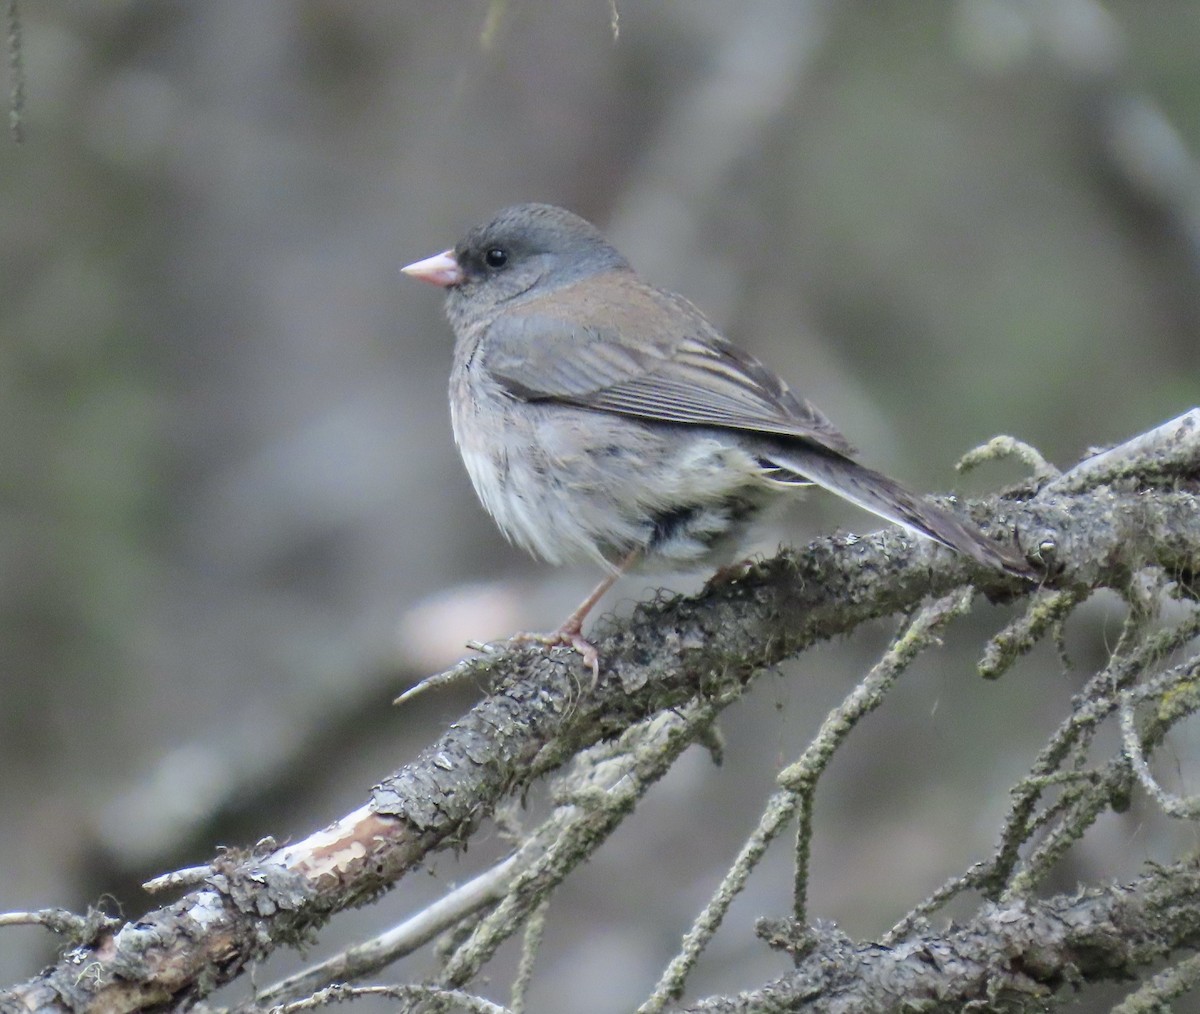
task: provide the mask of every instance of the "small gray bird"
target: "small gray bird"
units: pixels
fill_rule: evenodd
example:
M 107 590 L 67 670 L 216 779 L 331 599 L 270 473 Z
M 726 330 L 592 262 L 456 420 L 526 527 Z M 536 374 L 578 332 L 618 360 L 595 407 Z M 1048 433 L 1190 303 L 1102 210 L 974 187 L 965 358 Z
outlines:
M 608 576 L 555 633 L 524 638 L 574 646 L 598 674 L 597 650 L 582 636 L 582 620 L 619 575 L 644 557 L 656 557 L 680 569 L 723 563 L 748 524 L 770 503 L 807 485 L 818 485 L 890 521 L 1000 570 L 1027 577 L 1031 569 L 1016 552 L 989 540 L 976 528 L 851 459 L 854 450 L 829 420 L 753 357 L 730 343 L 686 299 L 643 282 L 594 226 L 564 209 L 539 203 L 510 206 L 445 252 L 407 266 L 402 272 L 446 289 L 446 311 L 457 340 L 449 388 L 453 434 L 480 500 L 508 538 L 551 563 L 589 557 L 608 569 Z

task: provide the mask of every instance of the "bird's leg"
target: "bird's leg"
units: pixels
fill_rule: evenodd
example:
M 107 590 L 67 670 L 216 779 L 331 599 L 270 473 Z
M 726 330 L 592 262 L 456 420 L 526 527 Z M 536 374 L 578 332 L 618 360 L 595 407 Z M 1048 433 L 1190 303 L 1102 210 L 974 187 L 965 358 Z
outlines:
M 634 550 L 617 565 L 592 591 L 584 600 L 566 619 L 556 631 L 546 634 L 521 633 L 514 636 L 513 640 L 522 643 L 537 643 L 552 647 L 561 645 L 572 647 L 582 656 L 584 663 L 592 669 L 594 680 L 599 679 L 599 655 L 594 645 L 582 636 L 583 622 L 590 612 L 616 581 L 641 558 L 642 552 L 640 548 Z
M 757 561 L 753 558 L 745 558 L 737 561 L 719 566 L 705 583 L 707 587 L 719 587 L 745 577 Z

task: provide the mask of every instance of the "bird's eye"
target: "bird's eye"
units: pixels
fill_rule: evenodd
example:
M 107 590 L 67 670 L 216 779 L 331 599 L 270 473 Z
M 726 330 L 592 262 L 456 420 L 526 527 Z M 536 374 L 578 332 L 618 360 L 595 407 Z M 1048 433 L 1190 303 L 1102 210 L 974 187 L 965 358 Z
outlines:
M 508 263 L 509 256 L 506 250 L 498 247 L 494 247 L 487 250 L 484 255 L 484 262 L 489 268 L 496 269 L 502 268 Z

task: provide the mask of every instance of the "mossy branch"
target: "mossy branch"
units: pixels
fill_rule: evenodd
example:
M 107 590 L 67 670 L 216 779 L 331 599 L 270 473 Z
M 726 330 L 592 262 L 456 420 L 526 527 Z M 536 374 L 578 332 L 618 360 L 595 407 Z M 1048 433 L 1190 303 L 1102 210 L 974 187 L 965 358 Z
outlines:
M 831 538 L 753 565 L 691 597 L 665 597 L 642 606 L 628 620 L 603 622 L 593 636 L 604 666 L 595 687 L 572 651 L 499 647 L 456 668 L 492 687 L 489 695 L 410 763 L 379 783 L 360 808 L 299 843 L 214 858 L 205 881 L 178 900 L 119 927 L 100 923 L 45 973 L 0 994 L 0 1009 L 128 1011 L 192 1003 L 276 948 L 303 942 L 337 911 L 373 899 L 437 850 L 461 846 L 503 802 L 578 757 L 554 820 L 525 838 L 526 845 L 567 828 L 560 841 L 519 851 L 523 861 L 493 883 L 498 899 L 473 910 L 474 930 L 445 966 L 445 985 L 466 984 L 500 940 L 517 931 L 568 871 L 593 851 L 688 742 L 711 742 L 716 715 L 776 663 L 874 618 L 913 613 L 931 597 L 948 601 L 966 586 L 992 599 L 1016 600 L 1039 591 L 1026 581 L 983 569 L 937 546 L 891 530 L 863 538 Z M 1109 587 L 1126 596 L 1196 598 L 1200 559 L 1200 441 L 1194 412 L 1132 442 L 1133 452 L 1108 451 L 1100 465 L 1085 463 L 1054 479 L 1045 471 L 1021 489 L 969 505 L 973 519 L 997 538 L 1013 540 L 1044 567 L 1041 602 L 1009 639 L 1019 649 L 1048 632 L 1094 589 Z M 1133 774 L 1124 756 L 1094 769 L 1065 771 L 1062 763 L 1090 734 L 1092 715 L 1151 702 L 1121 697 L 1142 674 L 1127 679 L 1115 670 L 1140 658 L 1158 662 L 1146 623 L 1140 622 L 1097 684 L 1099 697 L 1081 701 L 1021 793 L 995 858 L 949 884 L 939 899 L 974 885 L 998 898 L 1010 913 L 1030 904 L 1021 876 L 1036 884 L 1059 844 L 1127 789 Z M 1185 681 L 1164 679 L 1159 711 L 1136 730 L 1142 751 L 1152 750 L 1186 707 Z M 890 938 L 896 946 L 916 938 L 940 941 L 921 929 L 937 902 L 920 907 Z M 620 794 L 596 786 L 594 778 L 615 763 L 622 773 Z M 1044 839 L 1023 863 L 1012 851 L 1036 832 Z M 1103 904 L 1117 904 L 1135 888 L 1102 891 Z M 1062 794 L 1042 811 L 1035 809 L 1044 793 L 1056 785 Z M 802 926 L 796 931 L 810 950 L 815 938 Z

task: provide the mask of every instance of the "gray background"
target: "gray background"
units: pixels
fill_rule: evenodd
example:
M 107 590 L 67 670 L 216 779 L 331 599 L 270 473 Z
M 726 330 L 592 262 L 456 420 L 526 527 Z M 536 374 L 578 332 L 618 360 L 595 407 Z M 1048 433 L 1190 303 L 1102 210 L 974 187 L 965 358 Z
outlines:
M 560 202 L 600 223 L 648 279 L 681 291 L 836 420 L 869 462 L 924 490 L 981 491 L 1018 478 L 1013 463 L 958 478 L 955 457 L 1001 431 L 1028 440 L 1061 465 L 1200 403 L 1200 186 L 1200 6 L 1190 2 L 660 2 L 621 0 L 616 42 L 606 0 L 64 2 L 24 2 L 25 144 L 0 144 L 0 909 L 86 904 L 111 891 L 130 916 L 150 905 L 138 879 L 268 835 L 302 835 L 363 801 L 370 783 L 410 756 L 474 699 L 472 687 L 434 695 L 398 712 L 387 705 L 398 689 L 460 656 L 463 641 L 556 624 L 597 577 L 591 571 L 555 572 L 507 547 L 476 503 L 451 442 L 444 394 L 451 344 L 437 292 L 397 277 L 397 266 L 448 247 L 466 227 L 517 199 Z M 989 850 L 1007 793 L 1120 627 L 1118 604 L 1098 601 L 1068 630 L 1074 673 L 1043 649 L 994 686 L 973 676 L 973 651 L 1009 613 L 982 606 L 853 737 L 820 792 L 811 911 L 858 935 L 879 934 L 929 890 Z M 531 1001 L 534 1010 L 620 1011 L 644 994 L 753 823 L 778 771 L 885 644 L 892 627 L 878 624 L 767 679 L 726 718 L 727 762 L 718 770 L 696 750 L 555 902 Z M 695 992 L 751 986 L 785 967 L 748 932 L 754 916 L 788 911 L 787 845 L 774 851 L 696 977 Z M 1133 873 L 1196 837 L 1159 821 L 1140 799 L 1128 815 L 1104 818 L 1053 886 Z M 505 850 L 502 835 L 490 830 L 465 858 L 444 857 L 370 910 L 341 918 L 312 953 L 399 918 Z M 875 523 L 853 510 L 814 496 L 751 549 Z M 31 975 L 52 952 L 41 930 L 6 929 L 0 949 L 0 983 Z M 605 605 L 625 609 L 658 579 L 626 579 Z M 264 983 L 296 962 L 286 955 L 258 973 Z M 424 975 L 428 959 L 415 957 L 393 977 Z M 507 950 L 488 987 L 502 1000 Z M 1185 788 L 1189 743 L 1176 745 Z

